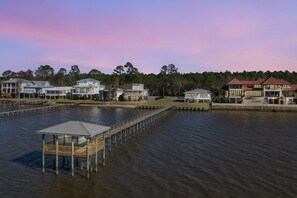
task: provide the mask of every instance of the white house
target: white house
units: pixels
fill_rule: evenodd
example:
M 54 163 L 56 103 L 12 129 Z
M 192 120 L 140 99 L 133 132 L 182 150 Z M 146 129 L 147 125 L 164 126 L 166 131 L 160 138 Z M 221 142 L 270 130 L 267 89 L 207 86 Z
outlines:
M 24 89 L 22 93 L 22 97 L 27 98 L 44 98 L 45 96 L 45 89 L 53 87 L 48 81 L 29 81 L 24 87 Z
M 30 81 L 24 79 L 12 78 L 6 81 L 3 81 L 1 84 L 1 90 L 3 97 L 7 97 L 9 98 L 11 97 L 16 98 L 20 98 L 22 93 L 24 92 L 24 88 Z
M 86 78 L 88 79 L 82 79 L 78 81 L 77 82 L 72 88 L 72 95 L 74 99 L 90 99 L 92 100 L 98 98 L 99 92 L 105 88 L 105 86 L 100 84 L 100 82 L 96 80 L 91 78 Z
M 185 95 L 184 102 L 204 102 L 211 103 L 211 92 L 207 90 L 201 89 L 196 89 L 189 91 L 185 92 Z
M 147 100 L 148 98 L 149 92 L 148 94 L 148 89 L 144 89 L 144 85 L 142 84 L 132 84 L 132 89 L 126 89 L 123 94 L 124 101 L 125 100 L 132 101 Z
M 50 88 L 46 88 L 45 91 L 45 98 L 50 99 L 64 99 L 69 98 L 71 93 L 72 87 L 52 87 Z

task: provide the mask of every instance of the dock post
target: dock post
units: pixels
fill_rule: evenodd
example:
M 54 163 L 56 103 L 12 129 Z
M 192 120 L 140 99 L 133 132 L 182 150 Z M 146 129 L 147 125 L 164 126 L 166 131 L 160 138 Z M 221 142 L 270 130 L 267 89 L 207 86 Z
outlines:
M 98 145 L 97 147 L 98 139 L 97 141 L 98 137 L 96 135 L 95 140 L 95 172 L 97 172 L 97 168 L 98 156 L 98 152 L 97 154 L 98 150 Z
M 104 142 L 102 153 L 102 164 L 104 168 L 105 165 L 105 133 L 103 133 L 103 144 Z
M 87 174 L 87 178 L 89 178 L 89 170 L 90 166 L 89 161 L 90 161 L 89 156 L 89 138 L 87 141 L 87 148 L 86 152 L 87 164 L 86 163 L 87 169 L 86 167 Z
M 64 134 L 63 139 L 63 143 L 65 146 L 66 140 L 66 138 Z M 65 156 L 63 156 L 63 169 L 65 166 Z
M 72 176 L 74 176 L 74 139 L 72 136 L 71 149 L 71 168 Z
M 42 135 L 42 172 L 44 175 L 45 171 L 45 135 Z
M 56 145 L 56 165 L 55 163 L 56 170 L 56 175 L 58 175 L 58 163 L 59 165 L 58 160 L 58 147 L 59 141 L 58 143 L 58 138 L 56 135 L 55 139 Z

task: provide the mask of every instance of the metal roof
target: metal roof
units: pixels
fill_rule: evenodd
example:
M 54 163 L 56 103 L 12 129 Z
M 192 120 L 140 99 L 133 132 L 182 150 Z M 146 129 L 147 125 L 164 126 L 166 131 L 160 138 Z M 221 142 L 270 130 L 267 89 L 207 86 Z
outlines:
M 191 90 L 183 93 L 192 94 L 211 94 L 211 92 L 207 90 L 201 89 L 193 89 L 195 90 Z
M 11 79 L 1 82 L 4 83 L 27 83 L 31 81 L 28 80 L 16 78 L 9 78 Z
M 65 135 L 78 136 L 93 137 L 106 131 L 110 129 L 110 127 L 106 126 L 89 123 L 77 121 L 70 121 L 63 123 L 47 128 L 40 130 L 35 133 L 39 134 L 56 135 Z
M 87 82 L 95 83 L 99 83 L 101 82 L 91 78 L 85 78 L 87 79 L 82 79 L 77 81 L 77 83 L 89 83 Z

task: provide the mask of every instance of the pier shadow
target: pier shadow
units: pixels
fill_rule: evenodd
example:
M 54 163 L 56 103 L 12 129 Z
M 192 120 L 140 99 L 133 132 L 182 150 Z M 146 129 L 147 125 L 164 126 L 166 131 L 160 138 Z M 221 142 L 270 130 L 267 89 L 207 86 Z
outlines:
M 40 151 L 34 151 L 29 153 L 28 153 L 17 157 L 11 160 L 11 162 L 21 164 L 21 165 L 29 167 L 35 170 L 38 169 L 38 171 L 41 167 L 42 156 L 42 152 Z

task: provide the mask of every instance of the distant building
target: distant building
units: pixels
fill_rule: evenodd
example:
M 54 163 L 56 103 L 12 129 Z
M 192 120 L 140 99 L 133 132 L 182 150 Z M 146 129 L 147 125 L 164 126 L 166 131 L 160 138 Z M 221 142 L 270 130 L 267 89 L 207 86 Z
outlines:
M 189 91 L 185 92 L 184 102 L 196 102 L 194 103 L 202 102 L 211 103 L 211 92 L 207 90 L 201 89 L 196 89 Z
M 30 81 L 28 82 L 27 82 L 22 93 L 21 92 L 21 97 L 26 98 L 44 98 L 45 96 L 45 89 L 55 87 L 51 85 L 50 84 L 48 81 Z
M 50 99 L 64 99 L 69 98 L 71 97 L 71 93 L 72 87 L 52 87 L 50 88 L 46 88 L 45 91 L 45 98 Z
M 86 78 L 88 79 L 83 79 L 76 82 L 76 86 L 75 84 L 72 88 L 72 98 L 75 99 L 88 99 L 93 100 L 98 99 L 99 95 L 99 91 L 104 90 L 105 86 L 100 84 L 100 82 L 96 80 L 91 78 Z
M 123 97 L 124 100 L 129 101 L 134 101 L 147 100 L 149 95 L 148 89 L 144 89 L 144 85 L 142 84 L 138 84 L 134 83 L 136 84 L 132 84 L 132 89 L 128 89 L 124 90 Z
M 119 88 L 115 91 L 114 89 L 105 89 L 100 91 L 99 94 L 99 100 L 108 100 L 119 101 L 120 99 L 120 97 L 123 93 L 123 89 Z
M 224 86 L 222 87 L 220 92 L 220 96 L 225 99 L 230 103 L 245 103 L 247 104 L 252 103 L 261 104 L 265 103 L 270 104 L 289 104 L 293 102 L 295 91 L 296 93 L 296 85 L 293 85 L 285 80 L 281 79 L 277 79 L 272 77 L 265 79 L 258 79 L 254 81 L 238 80 L 240 79 L 235 78 L 230 81 Z
M 30 81 L 24 79 L 12 78 L 11 79 L 1 82 L 1 88 L 2 96 L 6 98 L 20 98 L 22 93 L 24 92 L 24 88 Z

